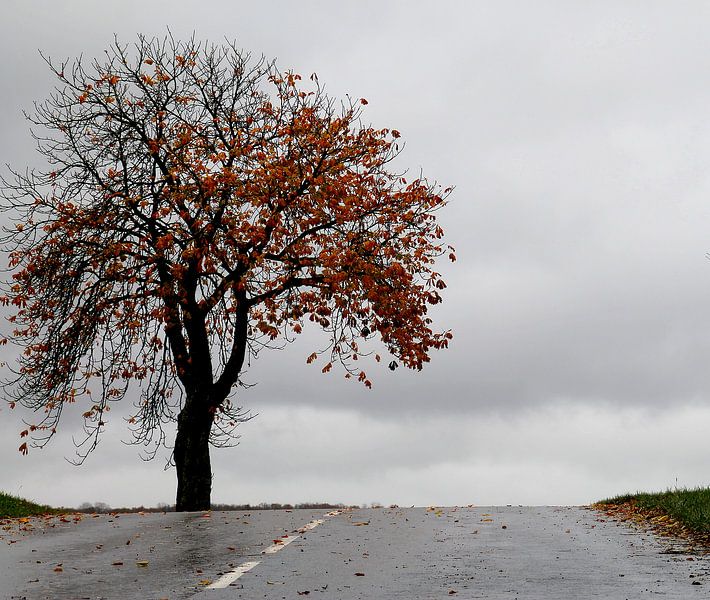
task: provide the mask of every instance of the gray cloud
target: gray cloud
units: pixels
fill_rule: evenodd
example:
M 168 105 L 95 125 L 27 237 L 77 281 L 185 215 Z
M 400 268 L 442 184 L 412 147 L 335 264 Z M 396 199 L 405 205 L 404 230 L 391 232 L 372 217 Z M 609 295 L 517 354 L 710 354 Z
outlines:
M 311 408 L 295 405 L 270 407 L 267 414 L 245 426 L 242 444 L 235 449 L 216 451 L 213 458 L 215 502 L 268 502 L 339 501 L 356 504 L 375 502 L 422 505 L 587 503 L 605 496 L 643 489 L 707 484 L 705 432 L 710 421 L 710 410 L 696 406 L 669 412 L 557 404 L 552 406 L 497 415 L 481 414 L 450 415 L 433 407 L 426 415 L 384 419 L 352 409 Z M 116 506 L 124 504 L 171 502 L 174 473 L 163 471 L 158 463 L 140 463 L 132 450 L 122 446 L 115 438 L 107 438 L 104 447 L 82 468 L 68 467 L 61 457 L 61 450 L 71 451 L 65 438 L 43 456 L 33 452 L 20 463 L 12 460 L 1 481 L 5 490 L 60 504 L 77 505 L 85 501 L 104 501 Z
M 306 74 L 316 71 L 332 95 L 369 98 L 366 116 L 376 125 L 399 128 L 408 143 L 397 165 L 458 187 L 441 218 L 460 258 L 456 265 L 441 265 L 449 284 L 445 305 L 434 313 L 438 324 L 454 329 L 454 343 L 419 374 L 370 367 L 376 387 L 372 392 L 303 363 L 319 338 L 310 333 L 286 351 L 262 355 L 246 377 L 259 385 L 238 395 L 242 404 L 262 414 L 244 427 L 243 446 L 220 457 L 217 484 L 224 500 L 243 486 L 249 500 L 285 500 L 306 479 L 318 495 L 326 494 L 325 480 L 339 481 L 340 499 L 402 501 L 393 490 L 400 486 L 414 502 L 436 502 L 436 495 L 418 490 L 417 481 L 439 486 L 448 501 L 463 501 L 468 494 L 442 484 L 448 478 L 476 477 L 489 483 L 489 501 L 584 501 L 598 489 L 622 488 L 630 471 L 642 474 L 633 485 L 663 487 L 676 470 L 691 484 L 699 481 L 701 468 L 684 468 L 682 452 L 654 476 L 667 450 L 644 449 L 646 458 L 617 465 L 611 453 L 585 452 L 593 437 L 557 436 L 566 422 L 605 438 L 605 430 L 643 445 L 644 428 L 631 418 L 624 427 L 614 421 L 615 411 L 652 411 L 651 431 L 682 431 L 702 419 L 710 382 L 706 365 L 710 350 L 710 238 L 709 231 L 710 93 L 710 8 L 704 3 L 626 2 L 565 3 L 451 2 L 320 2 L 204 3 L 200 14 L 190 2 L 126 2 L 101 6 L 89 1 L 8 3 L 0 30 L 2 93 L 0 100 L 0 163 L 33 164 L 36 160 L 20 110 L 48 93 L 51 81 L 36 48 L 56 57 L 99 56 L 115 32 L 128 44 L 140 33 L 163 35 L 167 24 L 178 38 L 192 34 L 219 42 L 224 36 Z M 40 482 L 52 468 L 68 479 L 65 488 L 96 480 L 106 461 L 128 476 L 149 479 L 132 450 L 115 443 L 119 427 L 84 469 L 67 471 L 57 456 L 72 454 L 67 435 L 40 459 L 15 457 L 15 419 L 0 413 L 9 464 L 0 476 L 0 488 L 23 483 L 42 495 Z M 548 446 L 523 447 L 512 442 L 520 435 L 555 438 L 577 462 L 561 464 Z M 108 477 L 100 486 L 111 490 L 108 502 L 134 497 Z M 366 469 L 378 463 L 391 464 L 389 489 Z M 170 473 L 151 492 L 156 499 L 169 500 Z M 259 453 L 274 477 L 262 477 L 248 462 Z M 299 433 L 278 431 L 290 410 L 295 412 Z M 518 480 L 524 470 L 531 493 L 505 481 Z M 535 487 L 542 473 L 558 482 L 554 487 Z M 505 451 L 491 452 L 501 438 L 511 443 Z M 232 459 L 236 465 L 233 484 L 227 474 Z M 555 413 L 548 419 L 533 416 L 549 409 Z M 611 445 L 623 455 L 626 445 Z

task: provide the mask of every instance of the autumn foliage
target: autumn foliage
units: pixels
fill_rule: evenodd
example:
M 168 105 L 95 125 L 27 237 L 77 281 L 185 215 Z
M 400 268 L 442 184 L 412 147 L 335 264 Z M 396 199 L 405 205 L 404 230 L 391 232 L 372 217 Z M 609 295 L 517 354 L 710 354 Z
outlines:
M 332 342 L 322 358 L 316 351 L 306 360 L 322 362 L 323 372 L 341 364 L 346 375 L 372 386 L 359 360 L 367 352 L 362 340 L 379 339 L 392 356 L 383 363 L 421 369 L 432 351 L 447 346 L 451 333 L 434 330 L 427 309 L 440 302 L 445 285 L 434 263 L 443 254 L 455 259 L 435 216 L 449 194 L 420 176 L 410 180 L 389 167 L 398 152 L 397 131 L 362 124 L 363 99 L 331 100 L 313 75 L 305 80 L 262 60 L 253 61 L 233 45 L 216 46 L 168 39 L 140 39 L 133 48 L 114 43 L 104 62 L 55 64 L 47 61 L 60 82 L 52 95 L 30 115 L 40 151 L 50 166 L 46 172 L 14 171 L 3 180 L 5 213 L 14 220 L 4 235 L 13 277 L 0 301 L 12 307 L 10 340 L 23 348 L 12 378 L 4 388 L 10 400 L 37 412 L 41 417 L 27 431 L 38 446 L 54 433 L 65 405 L 82 402 L 89 451 L 94 446 L 112 402 L 121 400 L 134 382 L 141 395 L 130 421 L 137 441 L 163 443 L 162 423 L 178 419 L 175 461 L 191 461 L 193 436 L 181 447 L 180 432 L 200 428 L 199 444 L 224 442 L 247 415 L 229 400 L 248 356 L 300 334 L 308 323 L 324 329 Z

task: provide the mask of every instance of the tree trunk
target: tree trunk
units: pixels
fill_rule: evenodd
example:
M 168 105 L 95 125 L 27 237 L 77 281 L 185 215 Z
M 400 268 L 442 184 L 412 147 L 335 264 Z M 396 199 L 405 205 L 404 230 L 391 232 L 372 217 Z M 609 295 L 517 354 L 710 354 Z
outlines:
M 209 450 L 209 436 L 213 420 L 208 403 L 188 397 L 185 405 L 179 415 L 177 422 L 178 426 L 174 450 L 174 457 L 177 473 L 177 488 L 176 511 L 198 511 L 209 510 L 211 505 L 211 495 L 212 475 Z

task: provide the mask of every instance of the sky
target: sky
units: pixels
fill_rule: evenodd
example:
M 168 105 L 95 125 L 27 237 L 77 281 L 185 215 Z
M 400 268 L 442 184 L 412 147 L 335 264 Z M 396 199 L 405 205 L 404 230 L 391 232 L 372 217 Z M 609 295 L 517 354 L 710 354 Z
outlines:
M 99 3 L 88 0 L 4 0 L 0 22 L 0 168 L 39 164 L 22 112 L 48 95 L 54 83 L 38 51 L 55 58 L 100 57 L 114 37 L 131 44 L 137 35 L 190 37 L 212 41 L 235 40 L 239 47 L 306 75 L 315 72 L 331 97 L 368 98 L 364 118 L 375 126 L 399 129 L 406 144 L 398 164 L 455 189 L 439 218 L 459 260 L 440 266 L 449 286 L 434 316 L 437 326 L 453 329 L 454 342 L 419 373 L 372 369 L 373 390 L 304 364 L 317 339 L 307 336 L 280 352 L 264 353 L 248 369 L 247 380 L 256 386 L 239 392 L 238 403 L 258 416 L 242 426 L 239 447 L 213 451 L 213 501 L 231 503 L 319 501 L 411 505 L 501 504 L 582 504 L 620 493 L 710 485 L 710 259 L 710 37 L 710 5 L 704 2 L 627 1 L 567 2 L 360 0 L 355 2 L 264 0 L 258 3 L 220 0 Z M 173 502 L 176 477 L 161 458 L 144 462 L 116 411 L 98 448 L 80 468 L 70 464 L 78 421 L 67 419 L 50 445 L 22 457 L 17 450 L 23 414 L 0 405 L 0 490 L 63 506 L 97 501 L 117 506 Z

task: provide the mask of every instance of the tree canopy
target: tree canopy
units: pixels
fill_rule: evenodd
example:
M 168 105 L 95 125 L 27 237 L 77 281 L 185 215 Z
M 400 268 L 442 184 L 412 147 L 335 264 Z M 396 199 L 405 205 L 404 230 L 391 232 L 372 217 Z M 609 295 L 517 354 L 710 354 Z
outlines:
M 3 236 L 12 274 L 0 301 L 12 307 L 10 340 L 23 349 L 5 389 L 10 401 L 36 412 L 39 417 L 25 432 L 40 446 L 55 432 L 65 405 L 83 402 L 87 450 L 94 448 L 112 402 L 120 401 L 135 382 L 141 394 L 130 422 L 137 441 L 164 442 L 162 424 L 184 415 L 208 415 L 210 442 L 224 443 L 247 414 L 230 400 L 247 358 L 276 343 L 290 342 L 309 322 L 326 331 L 330 339 L 322 371 L 341 364 L 347 377 L 372 385 L 361 364 L 363 341 L 377 337 L 391 354 L 389 365 L 421 369 L 433 350 L 447 346 L 452 333 L 434 330 L 428 307 L 439 303 L 445 284 L 434 263 L 442 254 L 456 259 L 435 216 L 449 193 L 421 176 L 409 179 L 389 166 L 398 153 L 399 131 L 362 124 L 363 99 L 331 100 L 315 76 L 305 79 L 262 58 L 255 60 L 232 44 L 214 44 L 143 37 L 130 47 L 115 41 L 102 61 L 57 63 L 46 59 L 59 81 L 53 93 L 28 116 L 47 170 L 13 170 L 3 178 L 2 205 L 11 222 Z M 319 361 L 319 352 L 312 353 L 307 362 Z

